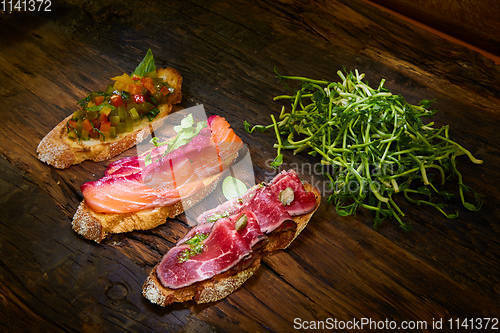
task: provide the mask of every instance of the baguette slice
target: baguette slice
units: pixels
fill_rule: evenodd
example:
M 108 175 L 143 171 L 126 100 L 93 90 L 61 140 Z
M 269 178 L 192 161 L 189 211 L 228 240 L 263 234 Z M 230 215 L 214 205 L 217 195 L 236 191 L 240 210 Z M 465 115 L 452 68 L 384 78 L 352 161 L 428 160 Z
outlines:
M 217 174 L 205 179 L 203 189 L 199 191 L 192 196 L 176 203 L 175 205 L 152 208 L 130 213 L 98 213 L 91 209 L 85 202 L 85 200 L 81 202 L 73 218 L 72 225 L 73 230 L 85 238 L 97 242 L 101 242 L 108 234 L 128 232 L 135 230 L 147 230 L 152 229 L 164 223 L 167 218 L 173 218 L 202 200 L 215 189 L 223 174 Z
M 239 264 L 228 271 L 219 274 L 208 280 L 198 282 L 186 287 L 177 289 L 172 289 L 164 287 L 158 279 L 156 272 L 157 266 L 155 266 L 147 278 L 143 286 L 143 296 L 153 303 L 162 306 L 166 306 L 172 303 L 179 302 L 184 302 L 192 300 L 199 304 L 217 301 L 226 297 L 237 289 L 256 272 L 260 265 L 262 258 L 271 252 L 278 250 L 287 248 L 306 226 L 312 216 L 320 205 L 321 197 L 319 190 L 308 183 L 304 183 L 304 187 L 306 191 L 315 193 L 316 199 L 316 206 L 312 212 L 292 218 L 297 227 L 291 229 L 277 230 L 268 235 L 268 242 L 263 247 L 256 251 L 250 260 L 242 264 Z
M 133 131 L 121 134 L 112 140 L 102 141 L 95 139 L 83 141 L 74 141 L 68 138 L 66 134 L 66 123 L 73 116 L 70 115 L 57 125 L 42 139 L 37 148 L 37 152 L 39 160 L 57 168 L 63 169 L 82 162 L 86 160 L 101 161 L 109 159 L 134 146 L 148 136 L 154 128 L 160 125 L 164 119 L 172 110 L 172 105 L 180 102 L 182 98 L 181 88 L 182 84 L 182 78 L 179 72 L 171 67 L 157 70 L 158 77 L 160 77 L 174 88 L 174 93 L 169 96 L 167 103 L 159 106 L 160 113 L 156 117 L 154 121 L 150 123 L 146 118 L 136 126 Z

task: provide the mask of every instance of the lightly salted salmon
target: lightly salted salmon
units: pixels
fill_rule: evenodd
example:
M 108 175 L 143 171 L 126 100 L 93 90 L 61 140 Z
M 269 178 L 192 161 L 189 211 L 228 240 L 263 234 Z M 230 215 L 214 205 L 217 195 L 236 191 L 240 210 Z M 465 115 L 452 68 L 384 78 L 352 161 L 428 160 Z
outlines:
M 145 163 L 146 155 L 128 157 L 114 162 L 109 165 L 103 178 L 83 184 L 81 188 L 85 201 L 90 208 L 97 212 L 104 213 L 128 213 L 150 208 L 172 205 L 178 201 L 191 196 L 202 188 L 204 179 L 221 172 L 228 167 L 236 157 L 243 143 L 230 127 L 229 123 L 221 116 L 210 116 L 207 121 L 207 127 L 202 130 L 186 144 L 165 154 L 166 146 L 157 147 L 151 151 L 151 163 Z

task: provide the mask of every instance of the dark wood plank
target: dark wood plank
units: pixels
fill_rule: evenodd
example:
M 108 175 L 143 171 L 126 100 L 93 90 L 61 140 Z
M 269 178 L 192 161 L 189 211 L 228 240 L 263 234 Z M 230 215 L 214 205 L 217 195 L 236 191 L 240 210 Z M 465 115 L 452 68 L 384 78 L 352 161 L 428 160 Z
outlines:
M 498 20 L 500 13 L 500 5 L 498 1 L 464 1 L 442 0 L 438 1 L 420 0 L 413 1 L 403 0 L 372 0 L 375 2 L 409 17 L 424 23 L 439 30 L 484 49 L 496 55 L 500 54 L 499 41 L 500 26 Z
M 472 315 L 498 316 L 499 271 L 498 266 L 499 175 L 499 114 L 498 69 L 490 59 L 429 33 L 361 1 L 310 1 L 256 2 L 194 1 L 121 5 L 115 0 L 85 3 L 59 2 L 55 13 L 44 17 L 11 16 L 3 19 L 0 26 L 11 33 L 0 36 L 0 73 L 2 105 L 0 112 L 0 195 L 0 323 L 9 328 L 62 330 L 145 331 L 159 330 L 234 331 L 291 330 L 294 316 L 309 319 L 366 317 L 403 320 Z M 272 176 L 266 162 L 274 157 L 272 132 L 253 136 L 244 132 L 242 121 L 268 122 L 270 112 L 280 109 L 271 97 L 290 88 L 276 81 L 272 72 L 274 65 L 282 72 L 333 79 L 338 68 L 360 68 L 372 83 L 387 77 L 387 86 L 414 102 L 424 98 L 437 98 L 438 122 L 451 124 L 452 135 L 486 161 L 482 167 L 460 160 L 466 181 L 486 197 L 484 209 L 476 214 L 462 211 L 459 219 L 450 221 L 440 217 L 434 211 L 403 204 L 414 231 L 407 233 L 388 221 L 378 232 L 371 228 L 371 214 L 362 211 L 355 217 L 338 217 L 325 200 L 306 230 L 289 249 L 266 258 L 258 274 L 227 299 L 204 306 L 185 304 L 159 310 L 140 296 L 140 287 L 150 269 L 188 228 L 179 218 L 150 231 L 113 236 L 101 246 L 84 241 L 73 233 L 68 223 L 82 198 L 78 187 L 84 182 L 101 176 L 107 163 L 86 162 L 63 171 L 50 168 L 36 159 L 35 149 L 40 139 L 73 109 L 76 100 L 91 90 L 102 88 L 108 77 L 130 71 L 148 46 L 152 48 L 158 64 L 176 66 L 184 75 L 184 107 L 202 102 L 210 114 L 223 114 L 250 148 L 258 182 Z M 288 163 L 312 162 L 307 157 L 286 155 Z M 315 182 L 322 178 L 305 170 L 302 176 Z M 22 315 L 30 320 L 15 320 Z

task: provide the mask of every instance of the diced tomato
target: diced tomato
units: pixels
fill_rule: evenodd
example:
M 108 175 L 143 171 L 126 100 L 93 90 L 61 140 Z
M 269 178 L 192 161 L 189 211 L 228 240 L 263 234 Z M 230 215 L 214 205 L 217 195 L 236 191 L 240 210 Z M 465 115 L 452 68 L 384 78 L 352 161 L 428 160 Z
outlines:
M 143 86 L 139 84 L 130 84 L 128 87 L 128 92 L 133 95 L 138 94 L 142 94 Z
M 103 123 L 101 122 L 105 122 L 109 121 L 108 118 L 108 116 L 106 114 L 102 113 L 101 112 L 99 119 L 100 122 Z
M 123 101 L 120 95 L 112 95 L 110 99 L 112 105 L 116 107 L 123 105 Z
M 89 136 L 92 138 L 97 138 L 99 135 L 98 131 L 96 129 L 92 129 L 89 133 Z
M 141 95 L 135 94 L 137 95 L 133 95 L 133 99 L 135 103 L 140 104 L 144 103 L 145 100 L 143 95 Z
M 135 75 L 133 75 L 132 78 L 132 80 L 137 81 L 141 79 L 139 76 Z
M 96 105 L 100 105 L 104 100 L 104 96 L 96 96 L 94 99 L 94 101 Z
M 94 128 L 99 128 L 100 124 L 100 120 L 97 118 L 91 121 L 91 122 Z
M 87 119 L 85 119 L 82 123 L 82 128 L 89 132 L 93 129 L 93 127 L 89 120 Z
M 170 94 L 170 92 L 167 86 L 163 86 L 160 91 L 161 95 L 165 96 L 169 94 Z
M 77 127 L 77 122 L 73 120 L 69 120 L 69 126 L 72 128 L 77 128 L 78 126 Z
M 102 132 L 109 132 L 111 125 L 112 124 L 108 121 L 103 121 L 102 123 L 101 121 L 100 130 Z
M 142 84 L 151 94 L 155 94 L 156 91 L 155 90 L 154 84 L 152 78 L 148 77 L 146 77 L 141 80 Z

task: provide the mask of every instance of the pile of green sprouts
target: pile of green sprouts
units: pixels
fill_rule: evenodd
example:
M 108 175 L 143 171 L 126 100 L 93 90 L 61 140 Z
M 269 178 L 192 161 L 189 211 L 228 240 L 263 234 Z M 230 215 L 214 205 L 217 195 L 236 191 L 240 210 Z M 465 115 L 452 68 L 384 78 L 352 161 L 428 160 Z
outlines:
M 333 82 L 293 76 L 277 76 L 282 79 L 303 81 L 301 88 L 292 95 L 275 96 L 274 101 L 287 101 L 277 119 L 271 114 L 272 123 L 266 126 L 260 125 L 251 126 L 246 120 L 244 126 L 249 133 L 274 129 L 277 141 L 274 146 L 278 153 L 272 164 L 274 168 L 283 164 L 282 150 L 293 150 L 294 154 L 301 152 L 320 158 L 321 164 L 334 167 L 334 172 L 326 172 L 332 191 L 327 199 L 335 205 L 337 213 L 343 216 L 354 214 L 359 206 L 375 212 L 374 227 L 386 218 L 393 217 L 403 228 L 408 229 L 404 213 L 394 199 L 399 193 L 412 204 L 432 206 L 448 218 L 458 217 L 458 211 L 447 212 L 449 199 L 455 195 L 443 188 L 447 180 L 456 180 L 454 186 L 462 204 L 467 210 L 478 210 L 480 205 L 477 195 L 473 191 L 475 203 L 468 202 L 464 194 L 471 190 L 463 183 L 462 175 L 457 168 L 456 160 L 459 155 L 466 155 L 473 163 L 482 164 L 466 149 L 449 137 L 449 125 L 438 127 L 433 123 L 423 120 L 436 112 L 428 109 L 430 102 L 424 100 L 418 105 L 411 105 L 401 96 L 393 94 L 383 87 L 385 79 L 374 89 L 363 81 L 364 75 L 357 71 L 348 73 L 337 71 L 341 81 Z

